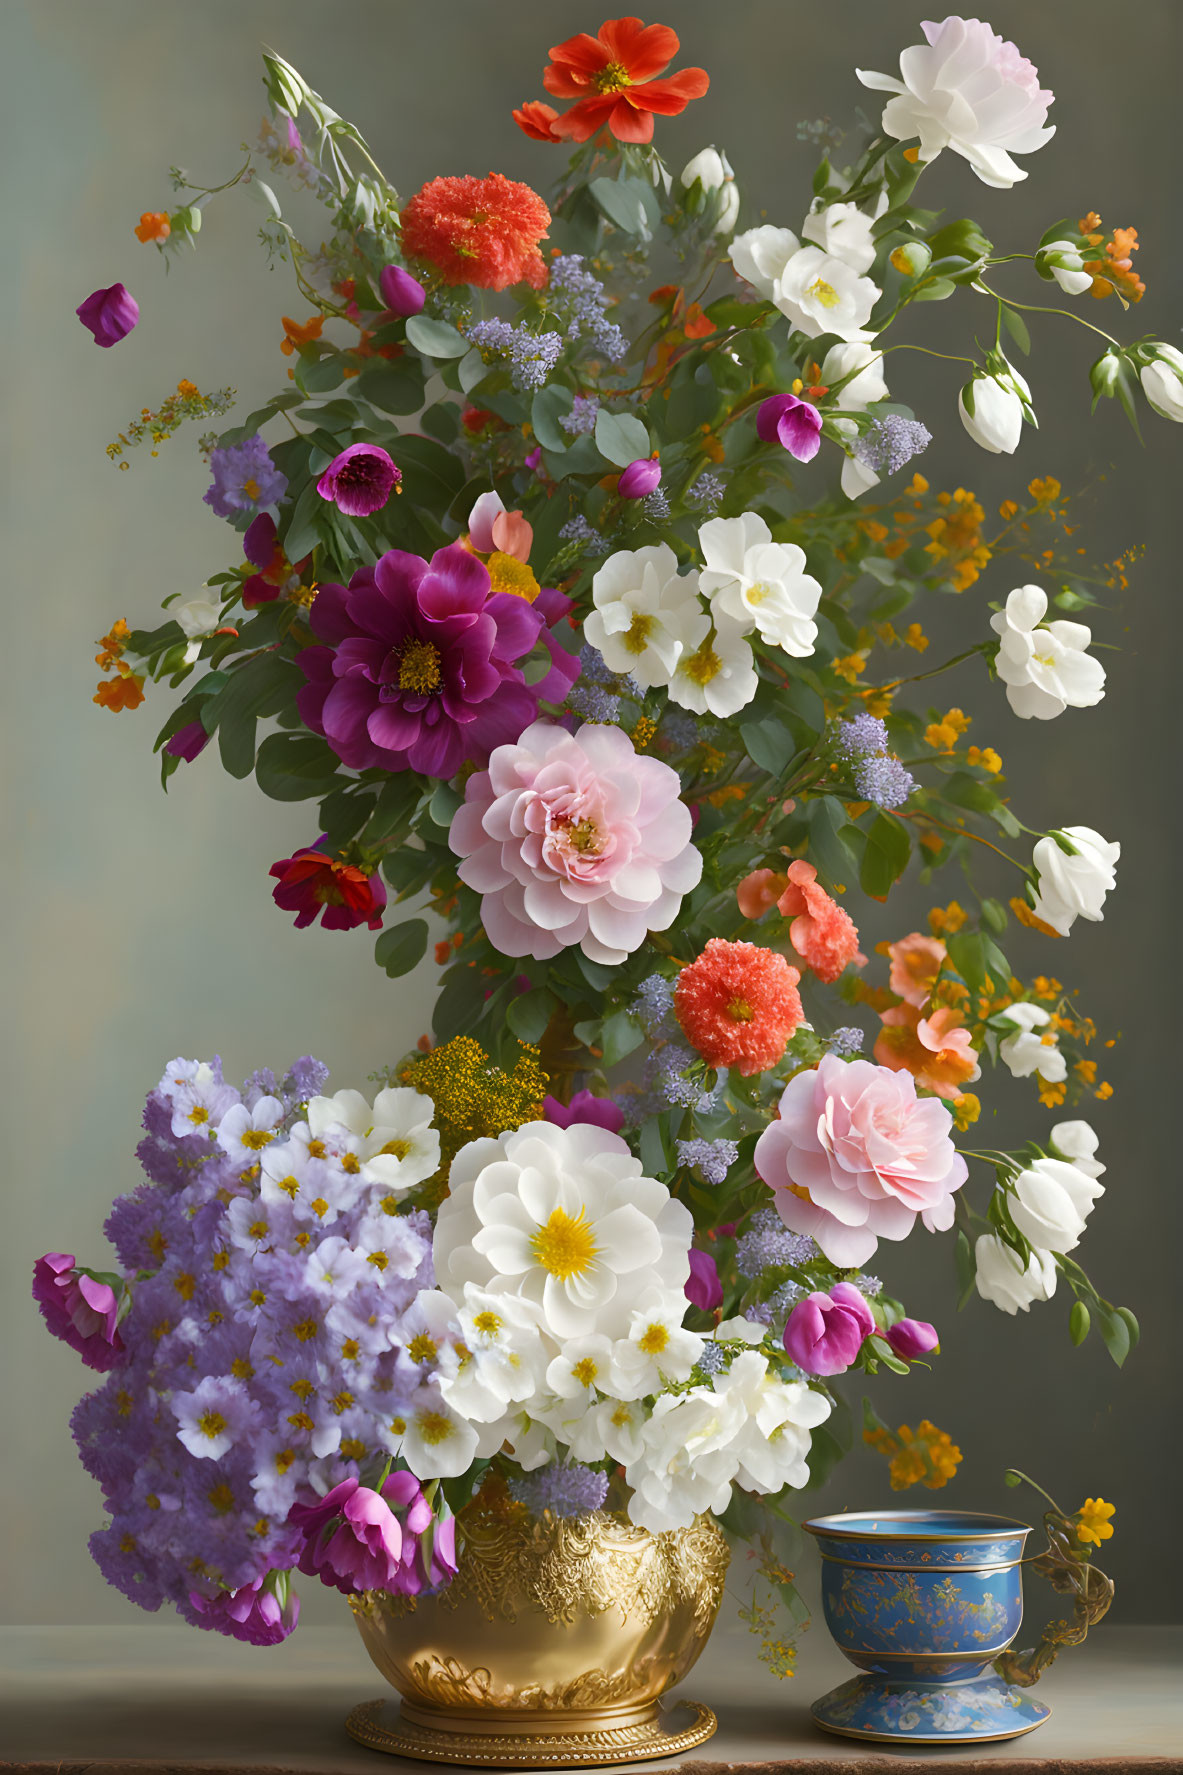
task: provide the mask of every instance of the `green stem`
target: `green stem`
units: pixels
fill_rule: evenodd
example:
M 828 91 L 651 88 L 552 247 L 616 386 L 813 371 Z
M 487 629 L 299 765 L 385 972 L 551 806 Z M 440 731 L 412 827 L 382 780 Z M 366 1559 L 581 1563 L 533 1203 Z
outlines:
M 1019 310 L 1059 315 L 1070 319 L 1102 337 L 1110 344 L 1121 350 L 1121 342 L 1103 330 L 1088 322 L 1074 312 L 1060 308 L 1021 302 L 1014 299 L 1000 296 L 979 279 L 972 287 L 989 296 L 997 302 Z

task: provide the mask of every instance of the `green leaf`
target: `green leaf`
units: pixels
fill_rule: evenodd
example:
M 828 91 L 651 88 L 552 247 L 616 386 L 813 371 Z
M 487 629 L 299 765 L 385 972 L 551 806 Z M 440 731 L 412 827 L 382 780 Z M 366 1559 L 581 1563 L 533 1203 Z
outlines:
M 1072 1344 L 1078 1347 L 1084 1342 L 1089 1333 L 1091 1321 L 1088 1308 L 1083 1301 L 1077 1299 L 1071 1310 L 1069 1322 L 1069 1333 Z
M 463 803 L 464 797 L 451 788 L 446 782 L 441 782 L 436 789 L 431 798 L 428 809 L 431 818 L 436 825 L 446 830 L 450 827 L 453 817 Z
M 322 526 L 326 503 L 317 491 L 315 483 L 310 481 L 298 497 L 285 530 L 279 539 L 289 560 L 297 563 L 323 541 Z
M 323 797 L 327 793 L 340 761 L 324 740 L 315 735 L 296 733 L 271 734 L 261 744 L 254 767 L 259 786 L 270 798 L 282 801 L 296 801 Z
M 505 1020 L 512 1032 L 524 1043 L 535 1044 L 539 1041 L 546 1029 L 558 1001 L 553 993 L 545 987 L 538 987 L 511 1000 L 507 1006 Z
M 936 278 L 921 283 L 915 290 L 910 299 L 915 302 L 939 301 L 947 299 L 954 294 L 957 286 L 953 280 L 948 278 Z
M 647 192 L 639 181 L 598 178 L 589 182 L 588 190 L 601 213 L 615 226 L 644 240 L 651 238 L 648 213 Z
M 907 866 L 911 850 L 907 829 L 898 820 L 881 811 L 866 834 L 866 843 L 860 868 L 860 885 L 870 897 L 881 901 L 886 899 L 891 887 Z
M 1005 304 L 1002 308 L 1002 323 L 1011 335 L 1019 349 L 1026 355 L 1030 355 L 1031 345 L 1029 331 L 1021 315 L 1013 308 Z
M 842 803 L 832 796 L 822 796 L 812 803 L 809 809 L 808 861 L 813 862 L 832 889 L 848 886 L 857 874 L 857 866 L 844 840 L 847 833 L 853 833 L 858 842 L 863 842 L 863 834 L 848 821 Z
M 535 393 L 531 410 L 531 425 L 538 443 L 546 450 L 559 454 L 563 453 L 572 441 L 571 436 L 560 427 L 558 420 L 572 411 L 574 398 L 572 391 L 560 384 L 551 384 Z
M 639 1157 L 647 1175 L 658 1176 L 667 1169 L 668 1160 L 661 1128 L 660 1118 L 654 1117 L 644 1123 L 641 1130 L 639 1144 L 640 1150 Z
M 740 724 L 740 734 L 749 757 L 757 765 L 778 780 L 783 776 L 797 750 L 796 742 L 791 732 L 775 716 Z
M 296 375 L 297 386 L 302 388 L 306 394 L 324 393 L 341 385 L 345 378 L 344 353 L 334 350 L 329 350 L 316 357 L 301 356 Z
M 976 221 L 970 218 L 961 218 L 945 225 L 928 237 L 928 244 L 935 258 L 953 254 L 970 258 L 980 258 L 988 256 L 993 250 L 993 244 L 984 234 Z
M 1138 1320 L 1130 1309 L 1126 1307 L 1117 1307 L 1116 1314 L 1126 1325 L 1130 1340 L 1130 1348 L 1134 1347 L 1139 1343 L 1141 1334 Z
M 963 1229 L 959 1229 L 956 1236 L 954 1251 L 958 1289 L 957 1310 L 962 1310 L 975 1291 L 976 1266 L 975 1250 Z
M 356 380 L 354 387 L 359 396 L 384 412 L 399 415 L 414 414 L 422 404 L 424 391 L 424 379 L 420 367 L 411 359 L 403 358 L 391 362 L 387 367 L 368 367 Z
M 873 1335 L 870 1339 L 871 1348 L 877 1361 L 894 1372 L 904 1374 L 909 1373 L 909 1364 L 898 1357 L 886 1340 L 878 1336 Z
M 1122 1314 L 1099 1303 L 1098 1308 L 1099 1331 L 1105 1346 L 1116 1366 L 1121 1368 L 1132 1347 L 1130 1328 Z
M 228 773 L 240 779 L 250 775 L 255 763 L 255 728 L 258 717 L 277 714 L 285 704 L 294 705 L 296 692 L 304 680 L 296 665 L 272 655 L 263 655 L 232 674 L 224 689 L 208 701 L 202 713 L 203 723 L 209 732 L 217 731 L 222 762 Z
M 1002 934 L 1007 927 L 1008 921 L 1007 912 L 1000 902 L 992 898 L 985 898 L 980 905 L 980 921 L 995 935 Z
M 996 987 L 1004 985 L 1011 973 L 1009 962 L 984 931 L 963 930 L 950 936 L 947 940 L 948 957 L 974 997 L 982 992 L 987 974 Z
M 626 1011 L 617 1011 L 604 1019 L 601 1035 L 603 1065 L 610 1068 L 639 1046 L 644 1038 L 643 1032 L 637 1021 Z
M 381 932 L 375 945 L 375 959 L 391 978 L 406 974 L 415 967 L 425 954 L 428 938 L 427 920 L 416 918 Z
M 600 453 L 607 461 L 624 469 L 635 461 L 649 456 L 651 447 L 648 431 L 641 421 L 631 414 L 612 414 L 602 408 L 597 415 L 595 427 L 595 443 Z
M 464 357 L 470 349 L 470 342 L 449 323 L 430 318 L 422 313 L 410 318 L 406 324 L 406 336 L 409 343 L 424 356 L 435 359 L 458 359 Z

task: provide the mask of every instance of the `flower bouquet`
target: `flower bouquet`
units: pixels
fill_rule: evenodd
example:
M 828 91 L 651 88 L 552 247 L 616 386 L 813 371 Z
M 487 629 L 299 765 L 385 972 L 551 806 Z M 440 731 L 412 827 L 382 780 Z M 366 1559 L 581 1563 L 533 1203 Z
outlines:
M 985 24 L 949 17 L 868 86 L 891 94 L 869 141 L 825 137 L 811 200 L 772 224 L 748 227 L 731 165 L 711 147 L 673 177 L 653 144 L 654 122 L 706 93 L 705 71 L 671 72 L 675 32 L 626 17 L 558 46 L 516 123 L 562 166 L 550 201 L 504 176 L 437 178 L 403 199 L 348 124 L 278 55 L 264 55 L 269 116 L 243 167 L 214 189 L 173 171 L 174 208 L 144 214 L 135 234 L 168 256 L 194 245 L 216 199 L 244 187 L 263 203 L 262 245 L 295 279 L 279 392 L 239 425 L 199 436 L 228 545 L 201 590 L 171 594 L 156 628 L 116 623 L 102 641 L 99 705 L 132 711 L 158 686 L 181 691 L 157 738 L 164 782 L 213 747 L 228 773 L 293 806 L 292 853 L 270 865 L 275 903 L 301 927 L 376 932 L 376 965 L 399 978 L 434 948 L 442 973 L 431 1035 L 357 1089 L 330 1090 L 314 1059 L 231 1086 L 217 1061 L 172 1060 L 147 1100 L 138 1184 L 107 1221 L 117 1272 L 45 1257 L 34 1289 L 49 1323 L 106 1381 L 77 1408 L 73 1432 L 111 1515 L 90 1545 L 104 1575 L 135 1603 L 261 1644 L 295 1627 L 297 1569 L 356 1598 L 435 1595 L 456 1576 L 472 1501 L 512 1523 L 611 1515 L 658 1536 L 711 1513 L 800 1620 L 786 1559 L 800 1488 L 822 1481 L 853 1439 L 837 1376 L 925 1365 L 939 1337 L 865 1267 L 910 1234 L 938 1236 L 963 1290 L 1012 1314 L 1067 1291 L 1073 1343 L 1095 1328 L 1119 1364 L 1138 1335 L 1133 1313 L 1104 1299 L 1074 1255 L 1102 1186 L 1096 1134 L 1068 1108 L 1110 1094 L 1089 1051 L 1097 1031 L 1058 979 L 1018 976 L 1002 947 L 1018 925 L 1056 943 L 1104 909 L 1120 848 L 1083 823 L 1031 833 L 964 709 L 929 700 L 939 673 L 1039 721 L 1098 703 L 1106 680 L 1081 617 L 1125 576 L 1082 555 L 1059 484 L 1039 478 L 990 525 L 974 494 L 900 474 L 930 443 L 929 429 L 887 387 L 894 326 L 952 298 L 994 339 L 965 356 L 959 420 L 986 452 L 1013 454 L 1036 414 L 1022 356 L 1031 291 L 1136 302 L 1135 231 L 1059 219 L 1023 251 L 997 250 L 973 220 L 946 221 L 914 200 L 925 165 L 949 148 L 987 185 L 1009 187 L 1051 132 L 1035 69 Z M 1183 419 L 1183 357 L 1170 345 L 1105 336 L 1091 375 L 1095 396 Z M 1031 1079 L 1040 1119 L 1017 1152 L 974 1147 L 983 1069 Z M 864 1434 L 892 1457 L 892 1485 L 944 1485 L 961 1455 L 931 1423 L 893 1432 L 869 1414 Z M 110 444 L 117 466 L 231 404 L 185 381 Z M 945 883 L 926 929 L 861 949 L 858 925 L 908 871 Z M 989 568 L 991 601 L 959 609 L 963 646 L 935 667 L 917 607 L 976 589 Z M 77 311 L 104 348 L 135 326 L 136 301 L 118 284 Z M 791 1639 L 757 1599 L 748 1610 L 774 1669 L 791 1668 Z

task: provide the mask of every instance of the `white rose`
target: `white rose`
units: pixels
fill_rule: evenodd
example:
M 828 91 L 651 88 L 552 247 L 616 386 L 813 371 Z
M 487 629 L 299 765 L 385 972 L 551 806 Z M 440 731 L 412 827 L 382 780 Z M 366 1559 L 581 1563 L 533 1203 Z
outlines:
M 1033 1301 L 1049 1301 L 1056 1291 L 1057 1269 L 1051 1252 L 1034 1248 L 1025 1267 L 1019 1255 L 994 1234 L 979 1236 L 975 1243 L 976 1284 L 979 1295 L 1013 1317 L 1020 1310 L 1026 1313 Z
M 1183 422 L 1183 352 L 1170 344 L 1159 343 L 1154 346 L 1156 357 L 1140 369 L 1140 381 L 1148 402 L 1160 416 L 1176 422 Z
M 1103 698 L 1106 674 L 1100 663 L 1085 652 L 1091 641 L 1091 631 L 1083 624 L 1059 620 L 1040 626 L 1048 607 L 1047 595 L 1037 585 L 1025 585 L 1010 592 L 1004 610 L 994 614 L 989 621 L 1000 638 L 995 664 L 998 675 L 1006 686 L 1008 703 L 1017 715 L 1024 718 L 1051 719 L 1070 707 L 1092 707 Z
M 1033 1246 L 1059 1253 L 1069 1253 L 1078 1244 L 1094 1201 L 1104 1193 L 1104 1186 L 1069 1163 L 1051 1158 L 1039 1158 L 1018 1176 L 1008 1203 L 1011 1218 L 1016 1228 Z
M 698 539 L 704 565 L 699 582 L 701 591 L 710 599 L 712 608 L 740 626 L 741 634 L 758 628 L 762 639 L 796 657 L 808 657 L 815 649 L 817 630 L 815 617 L 822 590 L 819 582 L 807 573 L 805 552 L 797 545 L 772 542 L 769 526 L 757 513 L 749 512 L 730 519 L 712 519 L 700 528 Z
M 625 1476 L 633 1494 L 628 1506 L 630 1521 L 655 1533 L 690 1526 L 696 1515 L 707 1510 L 721 1515 L 730 1500 L 731 1483 L 740 1462 L 735 1444 L 746 1423 L 746 1413 L 739 1395 L 723 1395 L 711 1388 L 696 1387 L 684 1395 L 660 1394 L 643 1432 L 643 1453 L 626 1467 Z
M 870 279 L 857 275 L 845 261 L 824 252 L 820 247 L 810 246 L 793 253 L 776 279 L 772 293 L 773 302 L 797 330 L 812 338 L 828 333 L 848 341 L 868 338 L 865 328 L 881 291 Z
M 1044 1008 L 1028 1002 L 1021 1002 L 1008 1007 L 1004 1015 L 998 1018 L 999 1026 L 1013 1032 L 1003 1036 L 999 1046 L 999 1055 L 1014 1077 L 1028 1077 L 1034 1072 L 1049 1083 L 1059 1082 L 1067 1077 L 1067 1063 L 1057 1045 L 1054 1033 L 1041 1036 L 1034 1032 L 1050 1022 L 1050 1013 Z
M 1101 1175 L 1107 1168 L 1095 1158 L 1099 1142 L 1097 1134 L 1085 1120 L 1071 1120 L 1055 1124 L 1050 1131 L 1050 1142 L 1057 1155 L 1067 1160 L 1088 1177 L 1095 1178 Z
M 612 553 L 598 569 L 591 583 L 594 607 L 584 622 L 585 638 L 600 651 L 611 671 L 632 674 L 643 688 L 665 687 L 684 652 L 693 651 L 707 634 L 710 625 L 697 595 L 697 574 L 680 576 L 675 552 L 665 543 Z
M 855 70 L 864 86 L 893 94 L 882 114 L 882 130 L 899 141 L 919 138 L 919 162 L 928 163 L 947 147 L 966 158 L 984 184 L 1006 189 L 1027 176 L 1010 155 L 1037 151 L 1056 132 L 1045 124 L 1053 93 L 1039 88 L 1037 69 L 985 22 L 951 16 L 940 23 L 921 24 L 928 43 L 907 48 L 900 56 L 901 80 L 871 71 Z
M 1048 243 L 1039 249 L 1036 255 L 1037 270 L 1045 267 L 1059 287 L 1066 293 L 1072 295 L 1081 294 L 1091 288 L 1093 281 L 1092 274 L 1083 269 L 1084 259 L 1071 241 L 1059 239 Z
M 771 300 L 777 280 L 790 258 L 799 250 L 800 242 L 791 229 L 763 225 L 737 235 L 731 243 L 730 258 L 736 273 L 744 279 L 765 299 Z
M 959 393 L 958 408 L 964 427 L 974 441 L 989 452 L 1011 454 L 1017 448 L 1025 415 L 1031 415 L 1030 389 L 1022 375 L 1010 364 L 998 374 L 979 373 Z
M 826 254 L 842 259 L 857 275 L 869 271 L 874 261 L 876 249 L 872 231 L 876 217 L 866 214 L 856 204 L 845 202 L 825 204 L 817 200 L 802 226 L 802 238 L 821 248 Z M 877 216 L 886 205 L 886 193 L 881 193 L 881 201 L 876 212 Z
M 883 362 L 882 348 L 864 340 L 836 344 L 827 351 L 820 370 L 821 383 L 829 389 L 846 377 L 851 377 L 835 394 L 837 407 L 846 412 L 863 412 L 870 403 L 887 399 L 889 391 L 882 372 Z M 835 424 L 848 436 L 854 435 L 857 429 L 851 422 L 839 420 Z
M 1040 839 L 1033 849 L 1033 865 L 1039 877 L 1033 903 L 1035 915 L 1063 936 L 1067 936 L 1076 917 L 1080 916 L 1093 922 L 1102 921 L 1105 896 L 1115 887 L 1115 866 L 1120 857 L 1121 844 L 1108 842 L 1095 830 L 1081 826 L 1062 828 L 1058 835 L 1070 842 L 1072 855 L 1060 847 L 1056 832 Z

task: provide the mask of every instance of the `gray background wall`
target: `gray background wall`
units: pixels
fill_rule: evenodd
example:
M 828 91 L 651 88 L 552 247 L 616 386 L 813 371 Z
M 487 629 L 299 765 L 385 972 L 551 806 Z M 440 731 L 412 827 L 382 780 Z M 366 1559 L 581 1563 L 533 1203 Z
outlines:
M 4 224 L 11 282 L 4 307 L 10 454 L 3 681 L 8 786 L 3 1294 L 4 1618 L 17 1623 L 135 1619 L 88 1561 L 85 1536 L 101 1520 L 97 1490 L 77 1465 L 66 1423 L 83 1381 L 73 1356 L 45 1336 L 27 1294 L 33 1257 L 61 1245 L 98 1260 L 106 1205 L 133 1181 L 139 1104 L 171 1055 L 223 1052 L 230 1076 L 312 1050 L 355 1085 L 427 1027 L 434 966 L 393 987 L 373 968 L 367 936 L 295 932 L 269 900 L 267 865 L 313 835 L 302 809 L 271 804 L 203 759 L 161 796 L 149 744 L 167 700 L 115 717 L 92 706 L 94 642 L 118 615 L 146 622 L 168 590 L 190 591 L 234 553 L 201 498 L 207 479 L 189 438 L 117 474 L 102 447 L 144 403 L 155 407 L 180 378 L 239 388 L 243 414 L 283 376 L 278 315 L 305 313 L 282 268 L 269 274 L 253 244 L 259 214 L 244 200 L 216 204 L 196 256 L 165 268 L 131 233 L 141 210 L 167 207 L 170 162 L 218 184 L 263 113 L 257 48 L 272 43 L 359 128 L 404 194 L 437 172 L 502 170 L 545 189 L 560 160 L 518 134 L 508 110 L 540 88 L 546 45 L 600 21 L 584 0 L 329 4 L 282 0 L 7 0 L 2 8 Z M 1014 944 L 1014 959 L 1079 981 L 1087 1010 L 1122 1042 L 1105 1063 L 1117 1095 L 1094 1115 L 1110 1172 L 1081 1255 L 1104 1291 L 1142 1315 L 1144 1344 L 1119 1376 L 1097 1343 L 1070 1349 L 1061 1299 L 1016 1322 L 979 1303 L 957 1318 L 950 1265 L 923 1234 L 883 1252 L 881 1268 L 944 1333 L 934 1374 L 877 1388 L 877 1403 L 894 1422 L 932 1416 L 961 1442 L 966 1462 L 946 1501 L 1005 1512 L 1019 1503 L 999 1482 L 1008 1461 L 1032 1471 L 1071 1508 L 1087 1493 L 1116 1501 L 1118 1536 L 1107 1551 L 1124 1620 L 1172 1619 L 1178 1600 L 1165 1575 L 1162 1522 L 1177 1453 L 1175 1367 L 1179 1270 L 1174 971 L 1177 666 L 1175 528 L 1180 459 L 1179 430 L 1149 415 L 1143 451 L 1110 406 L 1088 424 L 1088 335 L 1037 316 L 1033 384 L 1042 427 L 1010 462 L 975 451 L 954 416 L 957 367 L 900 353 L 890 375 L 937 436 L 922 466 L 934 485 L 974 487 L 989 511 L 1038 473 L 1092 489 L 1080 503 L 1101 551 L 1146 545 L 1124 607 L 1097 620 L 1111 676 L 1105 704 L 1046 725 L 1012 719 L 1000 691 L 963 668 L 948 690 L 977 714 L 973 738 L 999 747 L 1028 824 L 1089 823 L 1124 844 L 1118 891 L 1104 925 L 1079 928 L 1063 946 Z M 1113 331 L 1178 340 L 1177 11 L 1168 1 L 992 0 L 991 22 L 1018 42 L 1056 94 L 1057 135 L 1013 192 L 989 192 L 950 154 L 924 180 L 922 201 L 978 217 L 994 239 L 1029 250 L 1050 221 L 1091 208 L 1142 233 L 1146 301 L 1123 320 L 1113 301 L 1078 310 Z M 658 9 L 683 35 L 682 61 L 710 68 L 711 94 L 658 132 L 673 168 L 710 140 L 726 146 L 752 197 L 746 221 L 800 222 L 813 154 L 797 141 L 797 120 L 878 108 L 853 77 L 854 64 L 893 72 L 900 48 L 917 39 L 919 8 L 896 0 L 681 0 Z M 141 326 L 115 353 L 97 352 L 72 315 L 89 289 L 124 279 L 143 306 Z M 986 603 L 1022 578 L 1000 565 L 931 625 L 950 639 L 984 633 Z M 827 1505 L 875 1503 L 887 1493 L 881 1465 L 859 1453 L 827 1488 Z M 962 339 L 993 320 L 956 302 L 923 310 L 929 343 Z M 1049 1124 L 1027 1088 L 1008 1093 L 991 1138 L 1021 1138 Z M 863 928 L 873 942 L 930 903 L 919 894 Z M 1018 270 L 1007 287 L 1038 302 L 1048 289 Z M 308 1596 L 309 1619 L 339 1619 L 334 1599 Z

